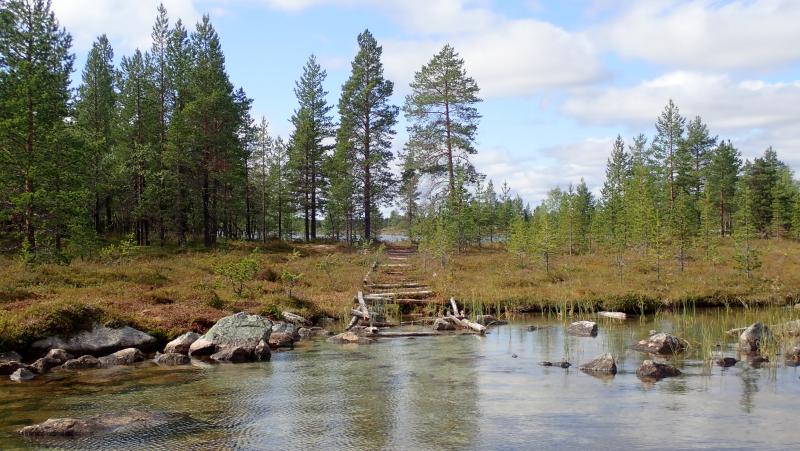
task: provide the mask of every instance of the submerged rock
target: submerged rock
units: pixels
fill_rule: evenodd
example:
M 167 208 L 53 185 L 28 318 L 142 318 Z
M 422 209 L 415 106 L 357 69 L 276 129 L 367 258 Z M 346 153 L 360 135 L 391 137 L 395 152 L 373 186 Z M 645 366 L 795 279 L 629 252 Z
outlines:
M 117 329 L 95 324 L 91 330 L 82 332 L 69 338 L 55 337 L 50 337 L 37 341 L 32 344 L 33 349 L 43 353 L 52 349 L 61 349 L 67 352 L 77 355 L 87 354 L 100 355 L 128 348 L 136 348 L 146 351 L 155 351 L 157 344 L 157 339 L 143 332 L 127 326 Z
M 256 315 L 252 315 L 241 312 L 221 319 L 205 334 L 193 343 L 190 347 L 190 356 L 212 354 L 212 359 L 220 361 L 236 362 L 258 360 L 269 360 L 269 346 L 261 347 L 257 354 L 256 349 L 262 343 L 268 343 L 272 330 L 273 324 L 266 318 Z
M 307 328 L 303 327 L 303 328 L 298 329 L 298 335 L 300 335 L 301 339 L 308 339 L 312 338 L 321 337 L 331 336 L 332 334 L 331 332 L 321 327 L 315 327 Z
M 35 378 L 35 374 L 26 368 L 18 368 L 15 372 L 10 375 L 10 380 L 17 382 L 22 382 L 31 380 Z
M 771 335 L 768 327 L 760 322 L 756 322 L 744 330 L 739 337 L 739 351 L 746 353 L 757 353 L 760 349 L 764 341 Z
M 554 366 L 566 369 L 570 367 L 572 365 L 568 362 L 564 361 L 554 363 L 549 361 L 544 361 L 539 363 L 539 365 L 547 367 L 551 367 Z
M 359 335 L 351 331 L 347 331 L 338 335 L 328 338 L 328 342 L 339 344 L 366 344 L 373 343 L 374 339 Z
M 595 337 L 598 332 L 598 328 L 597 323 L 590 321 L 578 321 L 570 324 L 567 329 L 567 332 L 569 335 L 585 337 Z
M 433 324 L 433 330 L 438 331 L 448 331 L 455 330 L 456 326 L 452 323 L 442 318 L 436 318 Z
M 199 339 L 200 335 L 194 332 L 188 332 L 183 334 L 171 341 L 165 346 L 164 351 L 165 354 L 175 353 L 188 354 L 190 350 L 191 345 Z
M 648 339 L 639 341 L 639 342 L 631 347 L 631 349 L 642 352 L 665 355 L 681 352 L 685 349 L 685 345 L 683 341 L 673 335 L 666 333 L 657 333 L 651 335 Z
M 87 435 L 95 431 L 90 423 L 86 421 L 72 418 L 57 418 L 55 419 L 49 419 L 42 423 L 25 427 L 19 431 L 19 434 L 30 437 L 56 437 L 54 436 L 69 437 Z
M 723 358 L 718 359 L 714 362 L 719 366 L 725 368 L 735 366 L 738 361 L 738 360 L 732 357 L 725 357 Z
M 651 360 L 645 360 L 636 371 L 637 376 L 644 379 L 656 379 L 656 380 L 665 378 L 678 376 L 682 373 L 676 368 L 665 364 L 657 363 Z
M 160 366 L 175 366 L 188 365 L 191 363 L 191 359 L 186 355 L 182 353 L 166 353 L 162 354 L 157 354 L 153 361 Z
M 151 412 L 144 412 L 135 411 L 120 412 L 92 417 L 87 419 L 65 418 L 49 419 L 42 423 L 22 428 L 18 434 L 28 437 L 66 437 L 85 436 L 97 433 L 104 433 L 113 432 L 123 429 L 130 430 L 150 426 L 153 422 L 156 415 Z
M 0 353 L 0 362 L 4 362 L 13 361 L 19 362 L 23 361 L 21 355 L 14 351 L 7 351 L 9 352 L 4 352 Z
M 107 356 L 101 357 L 98 359 L 103 367 L 129 365 L 146 360 L 144 354 L 139 350 L 135 348 L 129 348 L 127 349 L 121 350 Z
M 102 362 L 98 359 L 90 355 L 85 355 L 78 358 L 69 360 L 63 364 L 62 363 L 62 368 L 68 370 L 73 370 L 88 369 L 99 368 L 102 366 Z
M 583 371 L 593 373 L 599 373 L 613 375 L 617 373 L 617 367 L 612 354 L 606 353 L 584 364 L 580 365 L 580 369 Z

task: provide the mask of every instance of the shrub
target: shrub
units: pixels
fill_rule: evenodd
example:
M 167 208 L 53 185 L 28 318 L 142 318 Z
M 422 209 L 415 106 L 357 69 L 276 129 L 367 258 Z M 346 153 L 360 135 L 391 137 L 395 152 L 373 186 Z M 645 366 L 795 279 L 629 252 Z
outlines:
M 242 297 L 246 283 L 254 279 L 259 269 L 259 263 L 252 255 L 237 261 L 234 261 L 221 264 L 215 269 L 216 273 L 232 285 L 237 296 Z

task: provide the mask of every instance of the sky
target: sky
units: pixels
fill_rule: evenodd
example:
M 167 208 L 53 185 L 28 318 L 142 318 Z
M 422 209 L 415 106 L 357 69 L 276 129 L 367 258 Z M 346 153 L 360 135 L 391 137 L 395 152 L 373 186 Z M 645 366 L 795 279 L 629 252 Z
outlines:
M 451 43 L 464 59 L 467 71 L 481 87 L 481 121 L 474 164 L 497 186 L 505 182 L 528 203 L 537 204 L 551 188 L 584 180 L 596 193 L 603 182 L 605 166 L 614 139 L 619 133 L 627 142 L 640 133 L 652 138 L 656 118 L 671 98 L 688 119 L 701 115 L 713 134 L 732 141 L 746 159 L 758 156 L 770 145 L 796 172 L 800 165 L 800 0 L 644 0 L 181 0 L 163 0 L 173 23 L 178 18 L 191 25 L 207 12 L 220 36 L 231 81 L 254 99 L 254 117 L 266 117 L 275 136 L 291 134 L 289 119 L 297 104 L 292 89 L 308 57 L 314 53 L 327 72 L 328 101 L 335 105 L 357 49 L 356 35 L 368 28 L 383 47 L 384 74 L 395 83 L 394 103 L 402 106 L 412 75 L 446 43 Z M 52 0 L 59 21 L 73 36 L 76 59 L 74 83 L 78 83 L 87 53 L 96 37 L 106 32 L 114 48 L 117 61 L 137 48 L 148 49 L 158 0 Z M 399 152 L 408 137 L 401 119 L 393 148 Z

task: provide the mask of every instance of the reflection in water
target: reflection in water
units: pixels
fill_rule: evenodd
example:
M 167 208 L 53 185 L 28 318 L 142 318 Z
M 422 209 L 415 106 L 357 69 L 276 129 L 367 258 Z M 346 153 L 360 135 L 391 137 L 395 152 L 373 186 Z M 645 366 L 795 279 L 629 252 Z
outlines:
M 649 356 L 628 350 L 627 346 L 646 336 L 650 329 L 674 330 L 695 344 L 700 341 L 691 322 L 661 314 L 657 320 L 601 321 L 597 338 L 566 337 L 563 323 L 542 317 L 525 317 L 511 325 L 494 328 L 487 337 L 466 336 L 410 339 L 386 339 L 369 346 L 340 346 L 319 342 L 305 343 L 292 352 L 274 353 L 273 362 L 169 369 L 155 367 L 123 368 L 76 373 L 56 372 L 26 384 L 0 383 L 0 449 L 52 445 L 59 448 L 170 449 L 215 448 L 264 449 L 415 449 L 644 448 L 708 448 L 731 447 L 792 448 L 800 437 L 793 414 L 800 387 L 797 368 L 782 365 L 755 369 L 743 363 L 726 370 L 703 362 L 700 348 L 668 361 L 682 370 L 682 376 L 657 382 L 641 382 L 633 372 Z M 134 408 L 160 412 L 158 425 L 141 432 L 40 443 L 23 441 L 14 433 L 20 427 L 52 417 L 97 415 Z M 591 377 L 575 367 L 607 351 L 618 358 L 619 373 L 614 377 Z M 575 365 L 569 369 L 539 366 L 542 360 L 557 362 L 563 359 Z M 722 351 L 729 352 L 735 339 L 719 335 Z M 541 327 L 528 332 L 530 323 Z

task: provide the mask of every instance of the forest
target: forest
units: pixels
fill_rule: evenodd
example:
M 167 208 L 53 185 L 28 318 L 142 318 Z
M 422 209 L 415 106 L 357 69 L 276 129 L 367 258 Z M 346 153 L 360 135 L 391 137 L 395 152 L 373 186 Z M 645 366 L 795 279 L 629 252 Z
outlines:
M 627 140 L 620 136 L 611 144 L 603 187 L 589 187 L 583 180 L 551 190 L 541 205 L 526 205 L 506 182 L 498 187 L 471 164 L 478 147 L 480 90 L 454 47 L 446 45 L 416 72 L 403 106 L 391 104 L 395 84 L 384 77 L 381 46 L 367 29 L 357 36 L 358 50 L 351 63 L 351 74 L 332 104 L 324 87 L 327 72 L 311 54 L 293 89 L 297 100 L 290 137 L 272 136 L 267 119 L 251 117 L 251 99 L 229 79 L 219 38 L 208 15 L 193 26 L 171 21 L 163 4 L 155 13 L 151 47 L 122 57 L 118 68 L 107 36 L 98 36 L 73 89 L 74 58 L 69 31 L 61 28 L 48 0 L 9 0 L 2 3 L 0 35 L 0 240 L 3 254 L 31 265 L 98 259 L 122 247 L 213 248 L 221 242 L 328 241 L 352 245 L 374 241 L 384 226 L 398 230 L 443 267 L 469 249 L 488 245 L 507 249 L 521 269 L 536 264 L 548 275 L 559 257 L 592 254 L 607 256 L 621 278 L 629 256 L 648 261 L 659 278 L 667 265 L 681 269 L 698 258 L 716 265 L 734 264 L 748 279 L 761 265 L 758 242 L 769 238 L 800 239 L 800 189 L 792 171 L 771 147 L 753 160 L 744 160 L 733 142 L 715 135 L 701 117 L 686 118 L 668 98 L 650 136 L 644 133 Z M 392 151 L 400 113 L 405 117 L 409 139 L 396 156 Z M 732 246 L 732 261 L 723 261 L 720 249 Z

